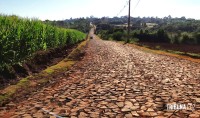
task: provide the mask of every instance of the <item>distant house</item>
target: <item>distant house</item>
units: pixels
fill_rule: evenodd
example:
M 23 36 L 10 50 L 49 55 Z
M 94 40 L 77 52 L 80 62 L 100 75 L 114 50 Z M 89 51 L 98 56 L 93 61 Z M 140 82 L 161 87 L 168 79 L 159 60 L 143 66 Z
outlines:
M 128 28 L 128 24 L 126 22 L 125 24 L 115 25 L 113 26 L 116 28 L 122 28 L 127 29 Z M 132 24 L 129 25 L 132 26 Z
M 158 25 L 157 23 L 141 23 L 142 28 L 143 27 L 152 28 Z

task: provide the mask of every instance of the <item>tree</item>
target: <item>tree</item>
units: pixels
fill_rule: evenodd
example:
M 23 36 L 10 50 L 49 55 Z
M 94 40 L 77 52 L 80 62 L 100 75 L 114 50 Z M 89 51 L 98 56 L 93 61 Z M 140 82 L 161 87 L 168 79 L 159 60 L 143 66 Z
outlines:
M 157 32 L 157 41 L 160 42 L 167 42 L 169 38 L 167 34 L 163 29 L 159 29 Z
M 179 19 L 184 20 L 185 20 L 187 19 L 183 16 Z
M 140 35 L 144 34 L 143 30 L 141 28 L 140 33 Z
M 195 33 L 194 36 L 198 44 L 200 44 L 200 33 Z

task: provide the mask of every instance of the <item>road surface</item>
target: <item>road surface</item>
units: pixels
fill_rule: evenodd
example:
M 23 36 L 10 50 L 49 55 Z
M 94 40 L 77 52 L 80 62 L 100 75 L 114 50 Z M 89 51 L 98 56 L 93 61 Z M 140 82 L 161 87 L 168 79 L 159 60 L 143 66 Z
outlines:
M 60 117 L 84 118 L 91 117 L 95 118 L 102 117 L 106 118 L 113 117 L 121 118 L 144 117 L 155 117 L 159 118 L 166 117 L 196 117 L 200 117 L 200 64 L 172 57 L 142 51 L 129 46 L 110 41 L 104 41 L 95 36 L 89 42 L 86 49 L 86 53 L 83 59 L 77 63 L 67 72 L 63 72 L 63 76 L 58 78 L 57 84 L 50 85 L 39 91 L 24 101 L 14 104 L 14 109 L 5 108 L 4 110 L 1 109 L 0 114 L 18 118 L 19 117 L 29 118 L 33 117 L 37 118 Z

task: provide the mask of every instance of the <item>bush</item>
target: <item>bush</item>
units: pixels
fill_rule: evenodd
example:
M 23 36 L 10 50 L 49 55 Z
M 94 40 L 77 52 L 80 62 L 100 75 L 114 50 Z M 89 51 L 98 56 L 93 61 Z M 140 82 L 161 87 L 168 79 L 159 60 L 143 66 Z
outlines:
M 110 36 L 109 35 L 107 30 L 102 30 L 98 32 L 98 35 L 104 40 L 108 40 Z
M 124 39 L 122 39 L 124 35 L 123 33 L 118 31 L 118 32 L 113 33 L 112 37 L 113 39 L 118 41 L 122 41 Z
M 159 29 L 157 32 L 157 41 L 160 42 L 168 42 L 169 37 L 168 36 L 166 32 L 162 29 Z
M 175 35 L 174 37 L 174 41 L 172 43 L 176 44 L 180 44 L 181 43 L 180 39 L 180 35 Z M 172 39 L 171 38 L 171 40 L 172 40 Z
M 183 32 L 181 39 L 181 43 L 186 44 L 197 44 L 197 43 L 196 39 L 191 36 L 188 35 L 190 34 L 184 33 Z
M 195 33 L 194 36 L 198 44 L 200 44 L 200 33 Z

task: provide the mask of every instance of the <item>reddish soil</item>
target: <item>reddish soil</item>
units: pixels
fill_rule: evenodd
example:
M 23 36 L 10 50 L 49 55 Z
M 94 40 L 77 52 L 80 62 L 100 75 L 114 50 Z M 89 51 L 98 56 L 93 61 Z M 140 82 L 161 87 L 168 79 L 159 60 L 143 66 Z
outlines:
M 7 85 L 14 84 L 22 78 L 26 77 L 31 74 L 40 72 L 45 69 L 49 66 L 54 65 L 56 64 L 67 56 L 73 49 L 77 45 L 70 45 L 72 46 L 67 46 L 51 49 L 44 51 L 39 51 L 34 54 L 33 53 L 33 57 L 25 62 L 21 65 L 18 64 L 14 65 L 9 69 L 7 69 L 2 72 L 0 72 L 0 89 L 2 89 L 6 87 Z
M 150 47 L 151 48 L 156 49 L 156 46 L 160 46 L 160 49 L 163 50 L 171 50 L 184 52 L 191 53 L 195 53 L 200 54 L 200 45 L 186 45 L 174 44 L 160 43 L 152 43 L 144 42 L 140 42 L 141 45 L 145 45 Z
M 85 55 L 82 60 L 73 65 L 69 70 L 61 72 L 58 76 L 54 76 L 54 80 L 55 84 L 48 84 L 42 89 L 38 90 L 35 92 L 29 92 L 31 95 L 18 102 L 14 100 L 10 102 L 3 107 L 0 107 L 0 117 L 3 118 L 9 117 L 18 118 L 30 117 L 37 118 L 64 117 L 89 118 L 96 118 L 103 117 L 108 118 L 112 117 L 123 118 L 133 118 L 137 117 L 142 118 L 148 118 L 152 117 L 161 118 L 161 117 L 180 118 L 200 118 L 200 64 L 192 62 L 188 60 L 173 57 L 169 56 L 156 54 L 141 50 L 132 46 L 124 45 L 115 42 L 99 40 L 96 36 L 88 42 L 88 45 L 85 49 Z

